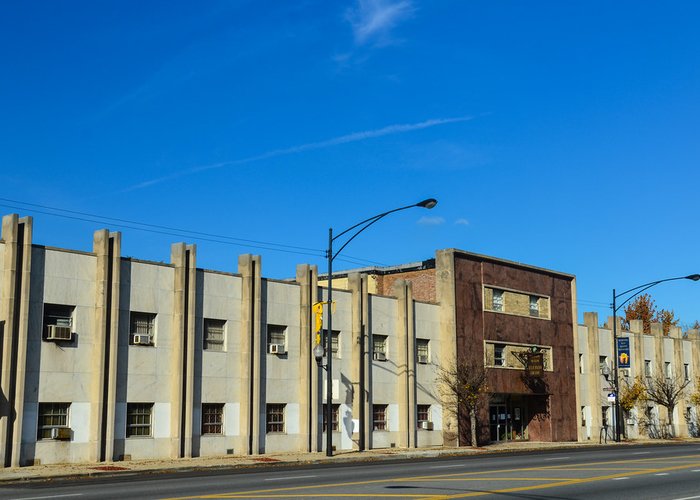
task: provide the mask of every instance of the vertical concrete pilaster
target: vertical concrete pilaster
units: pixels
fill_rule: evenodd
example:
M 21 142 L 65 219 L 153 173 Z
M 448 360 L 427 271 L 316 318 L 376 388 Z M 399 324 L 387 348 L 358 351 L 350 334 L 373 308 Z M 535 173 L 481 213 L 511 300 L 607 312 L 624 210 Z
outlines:
M 437 301 L 440 305 L 440 340 L 441 350 L 439 354 L 440 364 L 447 368 L 454 366 L 456 362 L 456 301 L 455 278 L 455 262 L 453 250 L 441 250 L 436 253 L 436 293 Z M 443 434 L 443 442 L 445 446 L 457 446 L 459 434 L 457 415 L 450 411 L 449 407 L 444 400 L 442 404 Z
M 369 351 L 367 329 L 369 318 L 369 306 L 368 275 L 353 273 L 348 276 L 348 285 L 352 295 L 352 356 L 350 373 L 352 378 L 353 396 L 352 414 L 354 419 L 359 420 L 359 428 L 353 430 L 353 449 L 365 450 L 369 447 L 368 439 L 371 434 L 370 420 L 369 416 L 370 402 L 368 389 L 370 377 L 369 371 L 372 365 L 369 359 Z
M 243 387 L 240 408 L 240 422 L 241 428 L 247 441 L 246 453 L 250 455 L 260 453 L 261 411 L 261 309 L 262 305 L 261 294 L 262 281 L 261 276 L 261 257 L 247 254 L 239 256 L 238 263 L 238 271 L 242 278 L 241 323 L 241 382 Z
M 299 389 L 300 415 L 299 413 L 301 438 L 307 452 L 315 451 L 318 444 L 318 434 L 317 429 L 319 411 L 318 390 L 318 369 L 312 351 L 315 344 L 315 320 L 312 309 L 313 304 L 317 301 L 318 293 L 318 278 L 317 267 L 305 264 L 296 266 L 296 281 L 300 286 L 300 351 L 299 366 L 300 380 Z
M 416 425 L 416 391 L 415 368 L 415 328 L 412 289 L 412 282 L 403 280 L 396 280 L 393 285 L 393 293 L 397 299 L 397 341 L 398 347 L 397 370 L 398 377 L 397 392 L 397 400 L 399 407 L 399 433 L 398 446 L 403 447 L 415 447 L 417 434 Z
M 173 323 L 172 327 L 173 339 L 171 355 L 172 372 L 171 401 L 171 458 L 192 457 L 194 364 L 195 312 L 196 288 L 196 246 L 179 243 L 171 246 L 171 263 L 175 266 Z
M 588 328 L 587 342 L 585 382 L 587 385 L 587 392 L 589 396 L 588 406 L 590 407 L 591 427 L 591 435 L 592 439 L 597 439 L 600 434 L 602 426 L 601 406 L 599 400 L 602 388 L 601 384 L 599 355 L 600 351 L 600 336 L 598 322 L 598 314 L 591 312 L 584 312 L 584 325 Z
M 119 309 L 120 258 L 121 234 L 101 230 L 94 233 L 93 248 L 96 258 L 95 314 L 94 339 L 92 357 L 92 374 L 90 425 L 90 440 L 91 444 L 90 457 L 92 461 L 110 461 L 114 459 L 114 420 L 115 416 L 118 340 Z
M 681 384 L 685 383 L 684 372 L 683 341 L 681 328 L 677 327 L 671 327 L 669 334 L 672 340 L 673 348 L 673 376 L 677 383 Z M 689 435 L 688 428 L 688 423 L 685 417 L 685 410 L 687 402 L 687 390 L 680 396 L 676 406 L 675 413 L 673 420 L 678 432 L 677 437 L 686 437 Z
M 634 352 L 632 353 L 630 378 L 632 383 L 636 377 L 644 377 L 644 349 L 643 347 L 644 343 L 643 324 L 642 320 L 630 320 L 630 337 L 633 337 L 634 341 Z
M 30 285 L 32 234 L 32 217 L 19 218 L 15 213 L 2 218 L 2 236 L 5 246 L 2 279 L 3 296 L 0 305 L 0 319 L 3 323 L 0 380 L 0 443 L 4 466 L 18 467 L 20 463 L 22 424 L 24 401 L 24 390 L 26 375 L 26 358 Z

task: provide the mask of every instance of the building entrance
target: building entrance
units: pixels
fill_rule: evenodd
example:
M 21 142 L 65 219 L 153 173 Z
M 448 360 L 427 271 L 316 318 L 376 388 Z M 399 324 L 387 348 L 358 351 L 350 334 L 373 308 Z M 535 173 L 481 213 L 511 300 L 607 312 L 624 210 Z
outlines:
M 527 433 L 526 406 L 521 402 L 504 399 L 501 401 L 495 401 L 490 404 L 489 413 L 490 441 L 495 442 L 519 440 L 524 440 L 528 439 Z

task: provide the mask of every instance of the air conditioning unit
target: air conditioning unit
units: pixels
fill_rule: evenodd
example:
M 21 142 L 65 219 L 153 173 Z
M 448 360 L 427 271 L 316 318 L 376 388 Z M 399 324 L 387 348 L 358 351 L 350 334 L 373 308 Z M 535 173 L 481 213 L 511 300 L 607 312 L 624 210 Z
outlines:
M 72 335 L 71 328 L 68 326 L 48 325 L 47 340 L 72 340 Z
M 51 439 L 58 440 L 70 440 L 71 436 L 71 429 L 68 427 L 52 427 L 51 430 Z
M 373 359 L 379 361 L 386 361 L 387 359 L 387 357 L 385 353 L 383 352 L 375 352 L 373 356 Z
M 423 364 L 427 364 L 428 362 L 428 356 L 426 355 L 418 355 L 417 358 L 418 363 Z
M 273 354 L 285 354 L 286 352 L 285 345 L 283 344 L 269 344 L 268 347 L 268 353 Z
M 421 422 L 420 423 L 420 428 L 426 430 L 433 430 L 433 422 L 427 421 L 423 421 Z
M 150 345 L 152 344 L 152 340 L 150 335 L 148 334 L 134 334 L 133 337 L 133 344 L 136 345 Z

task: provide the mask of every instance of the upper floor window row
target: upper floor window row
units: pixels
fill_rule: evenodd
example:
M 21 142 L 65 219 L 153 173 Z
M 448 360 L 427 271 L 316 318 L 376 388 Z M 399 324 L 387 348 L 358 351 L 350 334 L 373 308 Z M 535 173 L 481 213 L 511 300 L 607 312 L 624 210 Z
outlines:
M 486 286 L 483 291 L 484 299 L 484 310 L 521 316 L 525 316 L 546 319 L 550 319 L 550 298 L 545 296 Z

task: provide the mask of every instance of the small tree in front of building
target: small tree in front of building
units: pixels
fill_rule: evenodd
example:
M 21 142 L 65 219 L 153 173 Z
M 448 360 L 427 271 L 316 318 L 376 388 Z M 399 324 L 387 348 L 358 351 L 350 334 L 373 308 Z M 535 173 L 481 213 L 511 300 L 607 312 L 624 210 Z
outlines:
M 669 377 L 662 374 L 658 374 L 652 377 L 647 377 L 644 381 L 645 401 L 654 403 L 665 408 L 668 414 L 668 420 L 666 429 L 662 429 L 662 435 L 673 436 L 675 435 L 673 427 L 673 413 L 680 400 L 684 397 L 690 381 L 678 376 L 674 377 Z
M 441 399 L 443 406 L 455 416 L 459 422 L 461 416 L 466 416 L 469 420 L 471 447 L 478 447 L 478 427 L 479 413 L 488 400 L 488 371 L 481 363 L 458 360 L 450 368 L 440 368 L 438 380 Z

